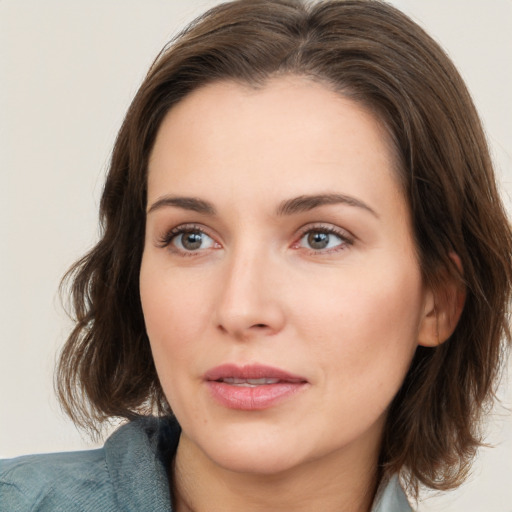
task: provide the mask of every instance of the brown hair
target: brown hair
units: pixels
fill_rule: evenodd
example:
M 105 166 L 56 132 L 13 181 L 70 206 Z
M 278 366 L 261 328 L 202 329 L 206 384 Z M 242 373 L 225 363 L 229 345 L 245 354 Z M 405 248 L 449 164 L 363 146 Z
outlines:
M 433 287 L 448 273 L 466 288 L 466 303 L 454 333 L 447 342 L 434 348 L 419 347 L 402 387 L 390 407 L 380 455 L 381 468 L 387 473 L 404 473 L 415 490 L 419 482 L 436 489 L 447 489 L 460 483 L 479 444 L 479 418 L 492 398 L 508 338 L 508 310 L 511 287 L 511 233 L 497 192 L 490 157 L 480 121 L 462 79 L 444 52 L 423 30 L 395 8 L 376 0 L 328 1 L 310 4 L 289 0 L 242 0 L 217 6 L 191 24 L 157 58 L 131 104 L 116 141 L 100 208 L 102 235 L 97 245 L 68 272 L 76 324 L 63 350 L 57 374 L 58 396 L 75 423 L 93 430 L 110 417 L 132 418 L 139 414 L 170 412 L 155 371 L 140 304 L 138 279 L 144 240 L 148 158 L 162 119 L 173 106 L 193 90 L 215 80 L 234 80 L 257 87 L 276 74 L 292 74 L 310 77 L 371 108 L 390 131 L 401 163 L 401 179 L 412 214 L 414 234 L 424 279 Z M 449 255 L 455 253 L 461 258 L 463 277 Z

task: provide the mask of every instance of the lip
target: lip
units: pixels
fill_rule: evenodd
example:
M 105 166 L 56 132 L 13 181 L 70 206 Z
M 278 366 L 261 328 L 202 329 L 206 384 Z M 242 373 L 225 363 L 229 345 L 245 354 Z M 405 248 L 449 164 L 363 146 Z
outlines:
M 225 364 L 213 368 L 207 371 L 204 377 L 205 382 L 213 398 L 221 405 L 230 409 L 249 411 L 266 409 L 274 406 L 286 399 L 290 398 L 298 392 L 305 389 L 308 384 L 307 378 L 293 374 L 278 368 L 257 364 L 241 366 L 234 364 Z M 228 382 L 224 382 L 223 379 L 233 380 L 262 379 L 277 380 L 277 382 L 265 383 L 250 385 Z

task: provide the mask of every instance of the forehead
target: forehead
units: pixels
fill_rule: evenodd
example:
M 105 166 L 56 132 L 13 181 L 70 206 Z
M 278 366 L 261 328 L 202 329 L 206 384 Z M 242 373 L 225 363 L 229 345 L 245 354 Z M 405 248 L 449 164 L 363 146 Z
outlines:
M 280 77 L 268 81 L 264 86 L 256 88 L 233 82 L 218 82 L 199 88 L 171 109 L 160 126 L 149 162 L 148 201 L 163 193 L 186 193 L 191 187 L 196 195 L 211 194 L 212 190 L 225 191 L 228 187 L 250 198 L 252 192 L 267 194 L 270 198 L 277 190 L 277 183 L 286 184 L 288 195 L 301 195 L 308 189 L 314 192 L 327 192 L 334 188 L 342 188 L 341 192 L 378 196 L 383 186 L 376 177 L 382 175 L 390 182 L 388 187 L 395 195 L 399 190 L 396 160 L 388 132 L 376 116 L 363 106 L 335 92 L 325 85 L 303 77 Z

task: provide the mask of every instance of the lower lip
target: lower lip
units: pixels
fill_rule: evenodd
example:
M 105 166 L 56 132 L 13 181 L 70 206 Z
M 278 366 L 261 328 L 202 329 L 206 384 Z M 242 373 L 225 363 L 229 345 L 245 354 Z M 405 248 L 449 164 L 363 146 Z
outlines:
M 222 405 L 228 408 L 233 409 L 250 411 L 267 409 L 288 398 L 305 388 L 307 382 L 281 382 L 273 384 L 260 385 L 252 387 L 246 386 L 238 386 L 216 381 L 207 381 L 207 384 L 214 399 Z

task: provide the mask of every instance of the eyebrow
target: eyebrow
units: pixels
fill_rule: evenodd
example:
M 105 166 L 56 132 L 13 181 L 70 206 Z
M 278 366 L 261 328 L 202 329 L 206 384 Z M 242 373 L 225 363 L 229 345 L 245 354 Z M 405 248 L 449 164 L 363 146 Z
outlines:
M 367 211 L 377 218 L 379 218 L 379 216 L 375 210 L 362 201 L 356 198 L 342 194 L 318 194 L 314 195 L 304 195 L 288 200 L 282 202 L 277 209 L 277 215 L 292 215 L 298 213 L 305 212 L 325 205 L 342 204 L 363 209 Z
M 363 209 L 367 211 L 379 219 L 379 215 L 372 208 L 362 201 L 356 198 L 342 194 L 317 194 L 313 195 L 302 195 L 282 202 L 277 209 L 277 215 L 282 216 L 286 216 L 308 211 L 324 205 L 342 204 Z M 170 206 L 203 214 L 212 216 L 216 215 L 216 210 L 212 203 L 199 198 L 175 196 L 165 196 L 160 198 L 151 205 L 147 212 L 149 214 L 158 209 Z
M 209 215 L 216 215 L 216 210 L 212 204 L 204 200 L 192 197 L 164 196 L 153 203 L 146 213 L 149 214 L 158 209 L 168 206 L 177 207 L 186 210 L 194 211 L 198 213 Z

